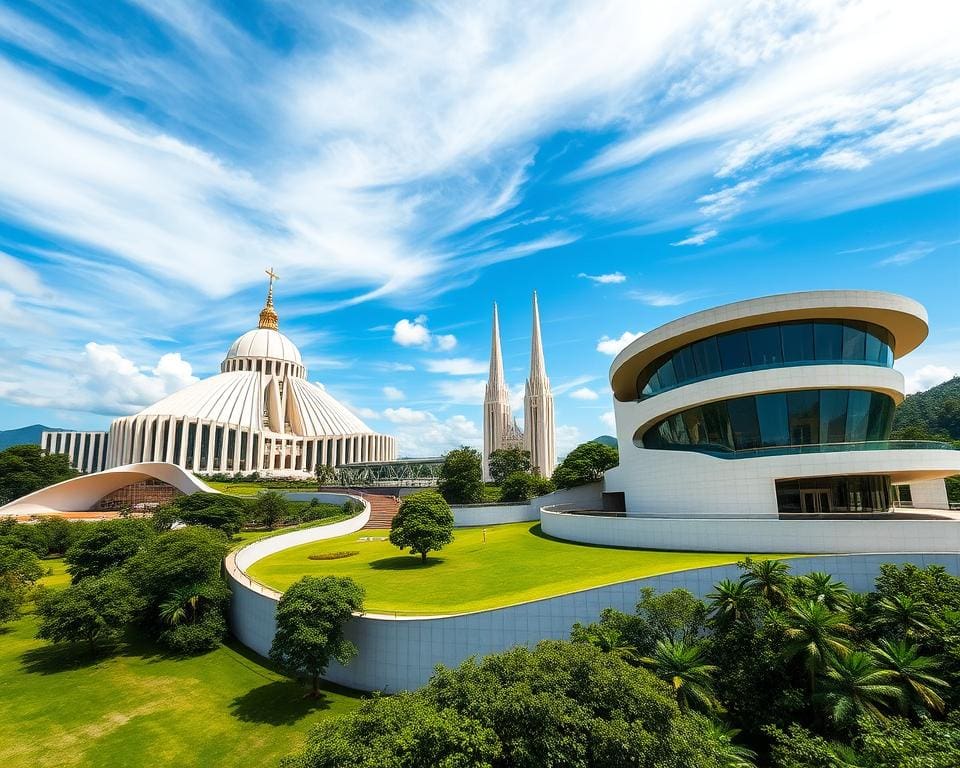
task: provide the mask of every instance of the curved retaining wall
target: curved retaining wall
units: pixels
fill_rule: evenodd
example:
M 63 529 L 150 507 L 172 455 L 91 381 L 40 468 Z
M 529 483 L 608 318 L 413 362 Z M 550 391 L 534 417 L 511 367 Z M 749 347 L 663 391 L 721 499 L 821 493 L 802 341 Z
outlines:
M 745 551 L 759 553 L 895 553 L 899 552 L 960 553 L 960 520 L 778 520 L 733 518 L 721 519 L 697 518 L 615 517 L 598 514 L 566 514 L 544 506 L 540 516 L 543 532 L 556 538 L 579 543 L 649 549 L 709 551 Z
M 532 646 L 545 639 L 568 639 L 572 624 L 596 621 L 605 607 L 632 612 L 644 586 L 660 591 L 682 587 L 703 598 L 720 579 L 740 576 L 734 563 L 648 577 L 500 608 L 451 616 L 393 616 L 368 614 L 356 616 L 348 622 L 344 634 L 359 647 L 359 655 L 348 665 L 331 664 L 326 679 L 355 689 L 391 692 L 420 687 L 428 681 L 438 663 L 454 667 L 467 658 L 501 652 L 518 645 Z M 828 571 L 856 591 L 870 590 L 883 562 L 913 563 L 919 566 L 937 564 L 960 576 L 960 554 L 891 554 L 887 553 L 792 558 L 789 562 L 793 574 Z M 263 656 L 267 654 L 275 632 L 275 611 L 279 593 L 251 582 L 228 557 L 228 574 L 233 592 L 231 611 L 233 632 L 241 642 Z M 328 532 L 321 528 L 309 530 L 338 535 L 349 531 Z M 244 549 L 272 542 L 269 538 Z

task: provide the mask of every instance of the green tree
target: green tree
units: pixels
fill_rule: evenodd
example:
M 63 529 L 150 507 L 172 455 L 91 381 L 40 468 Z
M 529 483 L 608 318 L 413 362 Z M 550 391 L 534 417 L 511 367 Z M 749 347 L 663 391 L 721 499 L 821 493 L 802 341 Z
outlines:
M 389 538 L 390 542 L 401 549 L 409 548 L 412 554 L 420 554 L 424 563 L 429 552 L 438 550 L 453 540 L 454 517 L 450 508 L 443 496 L 432 490 L 424 490 L 405 497 L 391 523 Z
M 816 698 L 824 708 L 832 721 L 837 725 L 849 727 L 860 717 L 866 715 L 879 718 L 884 718 L 883 710 L 893 702 L 898 702 L 904 693 L 896 683 L 896 675 L 892 671 L 879 668 L 868 652 L 855 650 L 832 658 L 826 670 L 822 692 Z
M 322 462 L 317 462 L 314 472 L 314 475 L 318 492 L 325 486 L 331 485 L 336 480 L 336 470 L 331 466 Z
M 688 643 L 694 643 L 703 632 L 708 608 L 688 590 L 680 588 L 658 594 L 650 587 L 641 588 L 641 597 L 636 606 L 637 614 L 648 624 L 653 641 L 666 640 Z
M 258 494 L 250 510 L 250 516 L 258 523 L 272 529 L 287 518 L 289 513 L 289 505 L 285 496 L 277 491 L 264 490 Z
M 733 742 L 740 732 L 738 729 L 732 729 L 711 719 L 708 724 L 708 728 L 713 738 L 720 746 L 721 751 L 720 761 L 723 768 L 755 768 L 756 752 Z
M 70 467 L 69 457 L 59 453 L 48 453 L 36 445 L 16 445 L 0 451 L 0 504 L 9 502 L 47 486 L 75 477 L 80 474 Z
M 945 704 L 940 692 L 947 688 L 947 683 L 933 674 L 938 665 L 934 658 L 921 655 L 918 646 L 909 644 L 902 640 L 892 641 L 884 638 L 873 650 L 874 657 L 879 667 L 892 673 L 896 681 L 904 691 L 903 702 L 905 706 L 910 705 L 939 713 L 944 712 Z
M 753 594 L 747 584 L 742 580 L 723 579 L 714 585 L 714 591 L 706 595 L 709 601 L 710 615 L 715 626 L 725 628 L 749 615 L 753 604 Z
M 531 452 L 517 448 L 493 450 L 488 458 L 488 463 L 490 475 L 495 483 L 502 484 L 508 476 L 517 473 L 529 473 L 531 466 Z
M 238 497 L 220 493 L 192 493 L 194 494 L 180 496 L 171 503 L 173 515 L 182 522 L 191 525 L 203 525 L 222 531 L 228 536 L 234 536 L 239 532 L 247 520 L 249 512 L 247 502 Z
M 571 451 L 554 471 L 552 479 L 557 488 L 564 489 L 599 481 L 606 470 L 618 465 L 619 461 L 618 449 L 592 440 L 579 446 Z
M 54 642 L 86 643 L 92 653 L 97 648 L 97 642 L 113 641 L 134 618 L 143 604 L 132 584 L 121 574 L 113 572 L 100 577 L 86 578 L 66 589 L 55 591 L 39 602 L 37 609 L 40 620 L 37 637 Z
M 480 451 L 464 446 L 446 454 L 439 473 L 438 486 L 439 492 L 448 503 L 455 504 L 480 503 L 483 498 L 482 464 Z
M 302 578 L 287 590 L 280 599 L 276 612 L 276 632 L 270 650 L 270 658 L 292 674 L 307 673 L 311 681 L 311 696 L 319 697 L 319 681 L 333 659 L 345 665 L 357 654 L 356 646 L 344 637 L 343 627 L 352 614 L 363 609 L 364 589 L 351 579 L 330 576 L 319 578 L 307 576 Z
M 850 652 L 850 645 L 844 636 L 850 634 L 853 630 L 843 614 L 833 611 L 822 603 L 807 600 L 798 602 L 789 606 L 784 616 L 785 627 L 784 634 L 786 641 L 784 652 L 787 659 L 800 657 L 808 673 L 811 692 L 815 687 L 816 675 L 824 671 L 827 665 L 839 656 L 845 655 Z
M 789 565 L 780 560 L 768 560 L 754 561 L 749 557 L 737 565 L 745 570 L 742 579 L 748 588 L 758 593 L 773 607 L 782 608 L 790 601 L 790 588 Z
M 532 498 L 534 490 L 534 483 L 535 477 L 528 472 L 518 471 L 510 474 L 501 482 L 501 500 L 505 502 L 523 502 L 528 501 Z
M 873 611 L 875 616 L 871 626 L 880 634 L 890 634 L 903 638 L 923 637 L 930 633 L 931 629 L 927 622 L 931 612 L 930 608 L 927 604 L 908 595 L 898 594 L 890 596 L 883 596 L 875 603 Z
M 16 549 L 8 545 L 0 545 L 0 581 L 4 582 L 15 588 L 26 588 L 31 586 L 39 580 L 44 574 L 44 569 L 38 557 L 33 551 L 26 549 Z
M 154 538 L 155 531 L 149 522 L 139 519 L 117 519 L 85 524 L 65 554 L 65 560 L 74 583 L 91 576 L 99 576 L 124 564 Z
M 822 572 L 812 572 L 797 578 L 794 582 L 794 590 L 799 598 L 820 603 L 832 610 L 836 610 L 847 606 L 850 593 L 846 585 L 839 581 L 834 579 L 832 575 Z
M 713 690 L 713 675 L 718 669 L 703 659 L 703 647 L 698 644 L 688 644 L 682 641 L 661 640 L 657 644 L 652 655 L 641 659 L 642 663 L 673 689 L 681 709 L 685 711 L 696 709 L 707 712 L 720 708 Z

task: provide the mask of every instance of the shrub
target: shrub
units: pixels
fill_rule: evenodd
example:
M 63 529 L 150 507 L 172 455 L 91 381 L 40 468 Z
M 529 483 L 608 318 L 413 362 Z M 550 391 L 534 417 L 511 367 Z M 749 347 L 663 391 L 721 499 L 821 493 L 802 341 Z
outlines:
M 501 500 L 505 502 L 522 502 L 529 501 L 533 494 L 532 488 L 533 482 L 533 477 L 530 473 L 522 471 L 518 471 L 510 474 L 502 481 L 501 488 Z
M 354 556 L 359 554 L 359 551 L 338 551 L 336 552 L 318 553 L 309 555 L 308 559 L 317 561 L 342 559 Z
M 178 497 L 171 505 L 174 517 L 189 525 L 202 525 L 222 531 L 229 536 L 235 536 L 240 530 L 248 518 L 248 504 L 243 499 L 225 494 L 215 493 L 196 493 Z
M 214 649 L 221 643 L 227 632 L 227 627 L 223 612 L 218 610 L 207 610 L 198 619 L 192 622 L 178 624 L 166 630 L 159 635 L 158 641 L 176 654 L 187 655 L 194 655 Z

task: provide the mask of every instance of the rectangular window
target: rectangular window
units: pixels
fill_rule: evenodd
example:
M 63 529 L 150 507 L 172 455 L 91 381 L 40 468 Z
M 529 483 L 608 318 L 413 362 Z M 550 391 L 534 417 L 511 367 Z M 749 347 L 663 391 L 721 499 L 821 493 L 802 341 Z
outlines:
M 718 336 L 717 341 L 723 371 L 734 371 L 750 368 L 750 358 L 746 332 L 734 332 Z
M 814 326 L 815 336 L 815 345 L 816 361 L 838 361 L 842 360 L 843 338 L 843 325 L 839 323 L 825 322 L 816 322 Z
M 879 338 L 873 331 L 868 331 L 865 335 L 865 360 L 871 363 L 885 364 L 886 354 L 884 348 L 884 341 Z
M 813 323 L 786 323 L 781 326 L 781 332 L 784 360 L 790 362 L 811 362 L 815 360 L 814 335 Z
M 846 429 L 846 442 L 861 442 L 867 440 L 872 393 L 862 390 L 851 390 L 849 394 Z
M 748 331 L 748 338 L 751 357 L 751 363 L 753 367 L 780 365 L 783 361 L 780 331 L 779 326 L 770 326 L 755 328 Z
M 865 357 L 865 350 L 866 334 L 863 328 L 855 324 L 849 322 L 844 324 L 843 329 L 843 345 L 842 352 L 843 360 L 848 361 L 862 361 Z
M 892 399 L 887 396 L 879 393 L 871 393 L 871 399 L 866 440 L 871 441 L 883 441 L 889 439 L 894 408 Z
M 658 371 L 658 376 L 661 387 L 661 389 L 669 389 L 677 384 L 672 359 L 668 358 L 661 366 Z
M 820 443 L 836 443 L 845 442 L 845 435 L 848 395 L 847 390 L 823 390 L 820 394 Z
M 701 408 L 707 431 L 709 443 L 718 448 L 734 449 L 734 445 L 727 408 L 724 402 L 704 404 Z
M 762 446 L 785 446 L 790 444 L 790 433 L 786 393 L 775 393 L 756 396 L 756 407 Z
M 691 345 L 691 349 L 698 378 L 699 377 L 705 377 L 721 372 L 721 366 L 717 340 L 714 336 L 697 342 Z
M 753 396 L 730 400 L 727 405 L 735 447 L 739 450 L 753 449 L 760 447 L 760 432 L 758 424 L 756 407 Z
M 697 377 L 696 369 L 692 351 L 688 345 L 678 350 L 673 356 L 674 369 L 676 377 L 677 383 L 681 384 Z
M 790 444 L 797 445 L 816 444 L 820 442 L 819 395 L 818 391 L 799 391 L 787 393 L 790 433 Z

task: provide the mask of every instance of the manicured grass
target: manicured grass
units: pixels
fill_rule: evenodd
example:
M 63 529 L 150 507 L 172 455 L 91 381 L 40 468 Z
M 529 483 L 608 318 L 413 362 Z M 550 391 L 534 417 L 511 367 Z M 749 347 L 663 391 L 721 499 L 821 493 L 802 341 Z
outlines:
M 351 515 L 339 514 L 333 516 L 317 520 L 270 530 L 253 530 L 241 531 L 231 539 L 231 549 L 236 549 L 254 541 L 307 528 L 336 523 L 348 519 Z
M 335 575 L 352 577 L 366 588 L 365 609 L 371 612 L 440 613 L 468 611 L 501 606 L 662 573 L 736 562 L 746 555 L 737 553 L 673 552 L 608 548 L 562 542 L 541 534 L 539 524 L 520 523 L 478 528 L 457 528 L 454 542 L 421 564 L 420 557 L 402 553 L 387 541 L 360 541 L 364 537 L 385 538 L 389 531 L 369 529 L 338 538 L 288 549 L 259 561 L 249 569 L 251 577 L 282 591 L 305 575 Z M 359 549 L 357 556 L 334 560 L 310 560 L 310 554 Z M 779 555 L 759 555 L 758 559 L 774 558 Z
M 234 644 L 198 657 L 181 659 L 165 656 L 152 644 L 135 640 L 120 646 L 116 653 L 92 657 L 66 646 L 55 646 L 34 638 L 36 620 L 30 614 L 0 630 L 0 764 L 5 768 L 188 768 L 234 768 L 238 766 L 274 766 L 282 756 L 296 750 L 312 724 L 325 717 L 348 712 L 360 703 L 357 693 L 329 688 L 319 700 L 304 699 L 304 688 L 265 666 L 262 660 Z
M 227 482 L 207 480 L 201 477 L 199 479 L 210 487 L 223 493 L 241 496 L 255 496 L 262 491 L 271 490 L 311 493 L 316 491 L 316 485 L 311 483 L 296 484 L 279 481 L 241 482 Z

